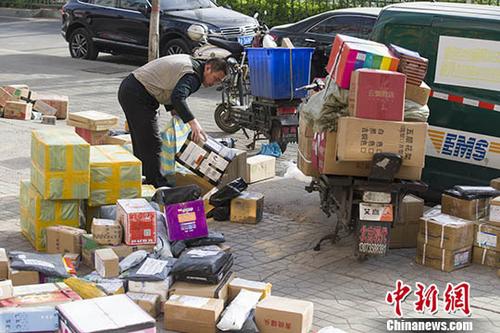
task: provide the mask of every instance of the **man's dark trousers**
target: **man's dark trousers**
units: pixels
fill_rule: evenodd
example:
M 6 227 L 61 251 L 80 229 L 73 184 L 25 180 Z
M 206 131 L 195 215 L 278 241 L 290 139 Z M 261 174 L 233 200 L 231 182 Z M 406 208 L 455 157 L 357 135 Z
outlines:
M 160 174 L 160 156 L 162 141 L 159 133 L 158 120 L 158 112 L 159 104 L 156 99 L 149 94 L 141 83 L 135 78 L 132 73 L 123 80 L 120 86 L 118 94 L 118 99 L 121 106 L 125 113 L 132 139 L 134 155 L 142 161 L 142 166 L 143 174 L 146 178 L 146 183 L 159 187 L 167 185 L 165 178 Z

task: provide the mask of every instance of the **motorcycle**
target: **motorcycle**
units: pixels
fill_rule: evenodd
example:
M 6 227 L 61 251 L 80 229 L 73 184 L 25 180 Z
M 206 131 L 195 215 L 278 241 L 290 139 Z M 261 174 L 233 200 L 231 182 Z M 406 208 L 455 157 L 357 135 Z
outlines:
M 260 140 L 267 140 L 278 143 L 282 152 L 286 150 L 288 143 L 296 143 L 298 139 L 298 114 L 297 107 L 302 103 L 302 99 L 280 100 L 267 99 L 253 96 L 250 90 L 249 69 L 246 59 L 246 53 L 243 45 L 215 37 L 204 37 L 205 43 L 192 54 L 196 58 L 206 59 L 216 56 L 226 58 L 229 65 L 229 74 L 218 89 L 222 96 L 222 101 L 217 106 L 214 113 L 215 122 L 220 129 L 227 133 L 232 134 L 242 130 L 247 139 L 251 139 L 246 130 L 253 131 L 252 142 L 246 146 L 250 149 L 255 149 L 256 142 Z M 255 30 L 255 35 L 252 41 L 252 47 L 276 47 L 277 45 L 269 34 L 269 28 L 262 22 Z

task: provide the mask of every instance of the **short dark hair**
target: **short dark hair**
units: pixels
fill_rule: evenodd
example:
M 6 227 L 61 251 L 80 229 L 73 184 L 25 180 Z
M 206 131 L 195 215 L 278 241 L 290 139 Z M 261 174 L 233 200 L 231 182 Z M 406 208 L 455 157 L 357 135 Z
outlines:
M 228 64 L 225 59 L 221 58 L 212 58 L 208 60 L 207 60 L 206 64 L 209 65 L 210 65 L 210 67 L 213 72 L 217 72 L 222 71 L 226 76 L 228 73 Z

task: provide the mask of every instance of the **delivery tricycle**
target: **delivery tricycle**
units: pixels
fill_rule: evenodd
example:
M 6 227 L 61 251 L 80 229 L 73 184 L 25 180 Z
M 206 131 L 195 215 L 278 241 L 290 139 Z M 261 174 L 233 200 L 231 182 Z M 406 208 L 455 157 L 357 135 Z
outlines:
M 369 177 L 362 177 L 323 175 L 313 179 L 310 185 L 306 187 L 306 191 L 311 192 L 315 191 L 319 192 L 321 209 L 329 217 L 334 213 L 337 218 L 336 224 L 332 233 L 322 238 L 317 244 L 314 250 L 319 252 L 321 243 L 326 240 L 331 240 L 334 244 L 342 238 L 354 235 L 355 245 L 354 254 L 358 260 L 363 260 L 370 256 L 385 255 L 389 246 L 391 226 L 401 217 L 401 210 L 403 198 L 409 193 L 418 193 L 427 191 L 427 185 L 419 181 L 396 180 L 394 176 L 400 169 L 402 160 L 399 155 L 391 153 L 376 153 L 372 159 Z

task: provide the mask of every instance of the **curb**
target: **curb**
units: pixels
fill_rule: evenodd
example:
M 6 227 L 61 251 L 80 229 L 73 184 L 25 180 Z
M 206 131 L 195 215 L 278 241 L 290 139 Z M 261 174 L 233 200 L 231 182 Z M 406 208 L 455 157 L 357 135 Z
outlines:
M 31 9 L 9 8 L 0 8 L 0 16 L 4 16 L 24 18 L 46 18 L 59 19 L 61 16 L 59 9 L 52 8 L 52 9 L 47 8 L 41 9 Z

